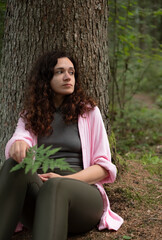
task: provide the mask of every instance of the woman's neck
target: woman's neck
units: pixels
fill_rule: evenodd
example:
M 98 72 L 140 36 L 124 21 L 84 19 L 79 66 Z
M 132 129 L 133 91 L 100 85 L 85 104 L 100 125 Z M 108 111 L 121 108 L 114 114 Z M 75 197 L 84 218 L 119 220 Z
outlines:
M 54 100 L 54 104 L 55 108 L 59 108 L 63 102 L 64 98 L 64 97 L 59 95 L 55 95 Z

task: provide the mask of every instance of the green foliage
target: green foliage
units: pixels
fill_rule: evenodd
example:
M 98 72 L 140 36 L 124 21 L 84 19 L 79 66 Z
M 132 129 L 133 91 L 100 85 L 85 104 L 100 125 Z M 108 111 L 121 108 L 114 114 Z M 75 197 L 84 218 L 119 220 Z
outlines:
M 140 159 L 144 165 L 151 164 L 149 163 L 154 164 L 161 164 L 162 162 L 162 160 L 158 157 L 154 151 L 152 151 L 148 152 L 144 153 L 144 154 Z
M 162 60 L 161 62 L 159 61 L 148 60 L 144 62 L 141 64 L 141 68 L 142 66 L 144 70 L 144 66 L 148 66 L 148 67 L 143 77 L 142 81 L 139 81 L 138 90 L 139 92 L 139 90 L 143 92 L 150 93 L 157 99 L 161 94 L 162 90 Z M 139 72 L 138 70 L 134 76 L 137 78 L 138 78 L 138 74 Z
M 130 1 L 119 0 L 113 1 L 109 1 L 110 14 L 109 35 L 109 51 L 111 74 L 111 82 L 109 86 L 110 100 L 110 112 L 112 129 L 116 137 L 116 148 L 119 154 L 122 156 L 129 153 L 129 159 L 140 159 L 144 163 L 143 151 L 147 151 L 148 156 L 145 158 L 158 161 L 158 156 L 151 155 L 149 158 L 150 147 L 161 144 L 162 130 L 162 116 L 161 109 L 156 107 L 153 109 L 142 104 L 135 102 L 133 97 L 135 93 L 144 92 L 152 96 L 156 105 L 161 107 L 162 73 L 162 62 L 161 25 L 161 7 L 159 2 L 155 4 L 155 3 L 138 2 L 134 0 Z M 157 162 L 152 169 L 156 170 Z M 127 158 L 128 156 L 123 157 Z
M 150 150 L 150 151 L 143 154 L 142 155 L 139 160 L 140 160 L 147 170 L 152 174 L 158 174 L 159 176 L 162 175 L 162 158 L 161 160 L 159 156 L 157 156 L 157 155 L 154 151 Z
M 74 171 L 69 165 L 67 162 L 65 162 L 63 158 L 59 159 L 50 159 L 50 156 L 53 155 L 60 150 L 60 148 L 50 149 L 53 147 L 51 146 L 44 148 L 44 145 L 41 145 L 38 149 L 36 144 L 34 147 L 29 148 L 29 151 L 28 149 L 27 154 L 23 161 L 12 168 L 11 171 L 12 172 L 20 169 L 23 168 L 25 169 L 25 173 L 27 173 L 31 170 L 34 174 L 41 166 L 44 173 L 47 172 L 48 169 L 54 170 L 54 168 L 60 168 L 60 170 L 68 170 L 74 172 Z
M 113 131 L 115 132 L 117 140 L 117 149 L 120 154 L 126 153 L 131 151 L 130 150 L 144 149 L 149 149 L 149 147 L 154 145 L 157 144 L 161 144 L 162 130 L 162 116 L 161 109 L 149 109 L 145 106 L 141 104 L 140 104 L 133 100 L 124 110 L 124 113 L 122 118 L 121 119 L 117 110 L 116 111 L 117 113 L 115 122 L 113 124 Z
M 123 238 L 123 239 L 128 240 L 132 239 L 132 237 L 124 235 Z
M 159 95 L 156 99 L 156 103 L 161 109 L 162 107 L 162 95 Z
M 153 12 L 154 16 L 162 16 L 162 9 L 159 9 Z
M 125 154 L 125 158 L 131 160 L 136 160 L 143 164 L 146 170 L 147 169 L 151 174 L 155 174 L 161 176 L 162 174 L 162 159 L 155 151 L 155 150 L 150 147 L 148 148 L 150 149 L 143 149 L 143 151 L 139 151 L 131 152 L 131 151 Z
M 113 116 L 115 107 L 118 105 L 121 118 L 123 115 L 126 104 L 130 101 L 134 93 L 141 91 L 154 92 L 160 91 L 162 82 L 160 83 L 162 79 L 161 73 L 162 55 L 161 36 L 160 31 L 161 27 L 161 6 L 157 4 L 147 4 L 144 2 L 138 2 L 134 0 L 131 1 L 118 0 L 114 1 L 109 1 L 110 12 L 109 37 L 109 50 L 110 64 L 112 79 L 110 86 L 110 91 L 111 110 Z
M 121 173 L 127 169 L 127 164 L 125 160 L 122 156 L 117 153 L 116 144 L 116 138 L 114 133 L 111 129 L 111 135 L 109 136 L 110 150 L 111 150 L 112 162 L 114 162 L 117 168 L 118 172 L 118 177 L 120 177 L 120 173 Z

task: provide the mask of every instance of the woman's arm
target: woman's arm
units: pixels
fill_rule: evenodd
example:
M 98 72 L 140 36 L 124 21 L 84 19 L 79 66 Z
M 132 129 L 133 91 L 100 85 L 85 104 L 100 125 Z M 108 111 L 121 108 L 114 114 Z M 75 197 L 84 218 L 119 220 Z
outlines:
M 111 183 L 115 181 L 117 171 L 116 167 L 111 161 L 111 155 L 109 143 L 107 134 L 102 117 L 99 109 L 97 106 L 94 110 L 89 113 L 89 118 L 90 134 L 91 132 L 90 139 L 90 143 L 91 148 L 88 148 L 91 150 L 90 154 L 91 162 L 90 166 L 97 165 L 98 165 L 102 167 L 106 170 L 107 170 L 107 177 L 104 178 L 100 180 L 101 185 L 102 184 L 107 183 Z
M 108 173 L 104 168 L 99 165 L 94 165 L 76 173 L 64 176 L 50 172 L 51 173 L 39 174 L 39 175 L 42 180 L 42 181 L 46 181 L 51 178 L 58 177 L 64 177 L 79 180 L 90 184 L 94 184 L 102 180 L 107 177 Z
M 19 157 L 18 158 L 18 162 L 20 162 L 19 160 L 23 158 L 27 148 L 34 146 L 37 142 L 37 140 L 36 136 L 29 131 L 25 129 L 25 124 L 22 118 L 19 118 L 16 129 L 11 139 L 7 142 L 5 150 L 5 154 L 6 158 L 7 159 L 18 153 Z
M 107 170 L 102 167 L 99 165 L 95 165 L 91 166 L 83 170 L 73 174 L 66 176 L 69 178 L 71 178 L 79 180 L 90 184 L 94 184 L 102 180 L 108 176 L 108 174 Z

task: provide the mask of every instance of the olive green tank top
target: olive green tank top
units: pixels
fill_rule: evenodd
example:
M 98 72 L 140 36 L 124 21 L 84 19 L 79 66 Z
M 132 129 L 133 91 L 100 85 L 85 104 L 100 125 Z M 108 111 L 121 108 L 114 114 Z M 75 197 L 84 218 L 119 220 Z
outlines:
M 79 134 L 78 125 L 77 123 L 67 124 L 64 122 L 63 117 L 60 111 L 58 110 L 57 110 L 54 115 L 54 119 L 51 125 L 52 125 L 53 132 L 50 136 L 38 137 L 38 147 L 42 145 L 43 143 L 46 147 L 52 145 L 52 148 L 61 148 L 55 155 L 51 156 L 50 157 L 52 161 L 54 159 L 65 158 L 65 160 L 70 166 L 72 168 L 77 172 L 83 169 L 82 153 L 81 142 Z M 72 172 L 66 171 L 61 171 L 61 170 L 57 168 L 52 172 L 54 172 L 61 175 L 65 175 L 72 174 Z M 38 173 L 42 173 L 41 167 L 38 171 Z

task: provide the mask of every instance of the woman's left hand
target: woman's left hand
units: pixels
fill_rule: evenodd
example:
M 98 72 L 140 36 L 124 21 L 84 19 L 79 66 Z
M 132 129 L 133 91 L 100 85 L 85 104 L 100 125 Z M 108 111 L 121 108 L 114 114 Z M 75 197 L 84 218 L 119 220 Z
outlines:
M 38 175 L 41 179 L 43 182 L 44 182 L 51 178 L 62 177 L 61 175 L 51 172 L 50 173 L 38 174 Z

